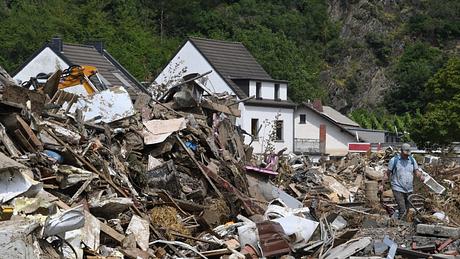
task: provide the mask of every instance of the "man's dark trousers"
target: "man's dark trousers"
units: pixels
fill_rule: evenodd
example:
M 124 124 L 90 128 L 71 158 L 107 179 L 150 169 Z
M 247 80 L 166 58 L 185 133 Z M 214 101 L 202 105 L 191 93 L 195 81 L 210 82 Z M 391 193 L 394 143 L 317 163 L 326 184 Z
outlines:
M 393 190 L 392 189 L 394 197 L 398 206 L 399 215 L 398 218 L 401 219 L 406 216 L 408 210 L 411 206 L 409 202 L 408 198 L 412 193 L 413 192 L 405 193 L 401 192 Z

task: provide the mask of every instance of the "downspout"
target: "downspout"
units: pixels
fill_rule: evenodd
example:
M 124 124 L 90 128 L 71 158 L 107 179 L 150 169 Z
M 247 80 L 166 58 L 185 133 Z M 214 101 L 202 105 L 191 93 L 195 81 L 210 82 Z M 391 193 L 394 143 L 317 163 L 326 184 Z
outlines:
M 291 149 L 293 154 L 294 152 L 295 154 L 295 142 L 294 144 L 295 140 L 295 126 L 296 126 L 295 122 L 296 116 L 297 107 L 296 105 L 294 109 L 293 107 L 293 121 L 292 125 L 293 127 L 292 132 L 293 130 L 292 145 Z

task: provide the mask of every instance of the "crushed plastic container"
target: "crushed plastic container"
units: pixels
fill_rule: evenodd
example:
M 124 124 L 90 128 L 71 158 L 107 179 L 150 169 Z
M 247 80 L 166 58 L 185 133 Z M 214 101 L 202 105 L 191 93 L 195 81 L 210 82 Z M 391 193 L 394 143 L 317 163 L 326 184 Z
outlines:
M 424 179 L 423 183 L 427 186 L 434 192 L 438 194 L 443 194 L 446 189 L 445 187 L 440 184 L 426 172 L 422 170 L 422 173 L 424 177 Z

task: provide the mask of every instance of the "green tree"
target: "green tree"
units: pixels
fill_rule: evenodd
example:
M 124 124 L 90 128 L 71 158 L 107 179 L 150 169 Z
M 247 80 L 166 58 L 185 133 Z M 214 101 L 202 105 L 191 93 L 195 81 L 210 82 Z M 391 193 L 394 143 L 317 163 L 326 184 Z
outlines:
M 368 33 L 365 38 L 367 43 L 372 50 L 378 61 L 378 64 L 383 65 L 387 65 L 388 63 L 388 59 L 391 52 L 390 44 L 389 43 L 387 39 L 381 34 L 373 33 Z
M 418 37 L 423 37 L 438 44 L 450 39 L 454 39 L 460 35 L 460 21 L 458 17 L 460 9 L 460 1 L 456 0 L 445 0 L 441 1 L 437 0 L 427 0 L 423 1 L 420 1 L 420 9 L 416 11 L 415 15 L 411 16 L 407 24 L 407 32 Z
M 406 112 L 410 112 L 414 113 L 418 108 L 422 109 L 426 106 L 427 100 L 427 96 L 425 96 L 425 85 L 429 78 L 434 75 L 439 68 L 445 63 L 442 51 L 427 44 L 421 42 L 417 42 L 408 46 L 393 68 L 392 75 L 398 85 L 394 88 L 390 90 L 385 99 L 386 108 L 392 113 L 402 114 Z
M 3 10 L 0 19 L 0 57 L 1 65 L 8 71 L 12 71 L 29 57 L 34 52 L 38 49 L 48 40 L 54 36 L 59 35 L 70 41 L 74 41 L 82 30 L 82 26 L 79 22 L 76 15 L 70 10 L 78 10 L 78 6 L 71 1 L 67 0 L 53 0 L 41 1 L 26 0 L 22 1 L 11 1 L 10 6 Z
M 428 81 L 426 89 L 433 97 L 427 107 L 426 113 L 418 115 L 413 122 L 412 133 L 412 137 L 419 145 L 429 147 L 438 145 L 443 146 L 450 144 L 452 142 L 460 140 L 458 130 L 460 127 L 460 57 L 452 57 L 445 66 L 441 69 Z
M 319 74 L 325 64 L 324 59 L 326 46 L 341 46 L 338 37 L 339 24 L 331 22 L 327 13 L 328 4 L 323 0 L 239 0 L 177 0 L 173 1 L 165 0 L 154 1 L 142 0 L 26 0 L 22 1 L 0 1 L 0 64 L 9 71 L 13 71 L 46 42 L 54 36 L 61 36 L 66 43 L 85 43 L 97 40 L 104 41 L 106 49 L 139 80 L 151 80 L 160 70 L 187 36 L 191 35 L 243 42 L 268 72 L 274 77 L 290 81 L 290 97 L 296 101 L 303 101 L 319 97 L 325 98 L 326 92 L 319 82 Z
M 324 64 L 323 53 L 327 43 L 338 38 L 339 26 L 331 22 L 327 16 L 327 4 L 321 0 L 304 1 L 300 0 L 281 1 L 242 0 L 230 4 L 222 3 L 207 12 L 202 12 L 193 34 L 195 35 L 243 42 L 266 70 L 270 74 L 278 79 L 285 79 L 290 81 L 290 87 L 289 96 L 295 101 L 303 101 L 318 97 L 324 98 L 326 94 L 325 89 L 319 85 L 319 74 Z

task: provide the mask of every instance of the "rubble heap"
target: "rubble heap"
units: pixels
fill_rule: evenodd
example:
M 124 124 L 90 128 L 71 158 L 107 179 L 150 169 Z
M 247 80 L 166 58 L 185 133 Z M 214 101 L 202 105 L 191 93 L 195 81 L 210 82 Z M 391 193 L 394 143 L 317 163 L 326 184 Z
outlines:
M 413 197 L 414 210 L 408 223 L 391 218 L 395 208 L 390 190 L 380 195 L 377 191 L 377 182 L 382 179 L 386 164 L 393 151 L 363 155 L 352 154 L 338 161 L 322 161 L 318 166 L 311 163 L 306 156 L 284 155 L 284 150 L 256 156 L 243 140 L 245 133 L 234 123 L 240 115 L 238 100 L 226 94 L 211 93 L 199 82 L 200 75 L 189 76 L 155 100 L 145 94 L 136 95 L 134 102 L 124 87 L 113 87 L 84 97 L 60 90 L 55 76 L 50 77 L 42 88 L 31 90 L 16 85 L 6 72 L 0 70 L 0 251 L 5 258 L 238 258 L 281 257 L 344 258 L 362 256 L 374 256 L 439 257 L 457 253 L 460 233 L 456 220 L 459 209 L 458 187 L 460 183 L 459 168 L 455 163 L 449 167 L 425 168 L 436 178 L 448 183 L 448 189 L 433 180 L 429 185 L 434 192 Z

